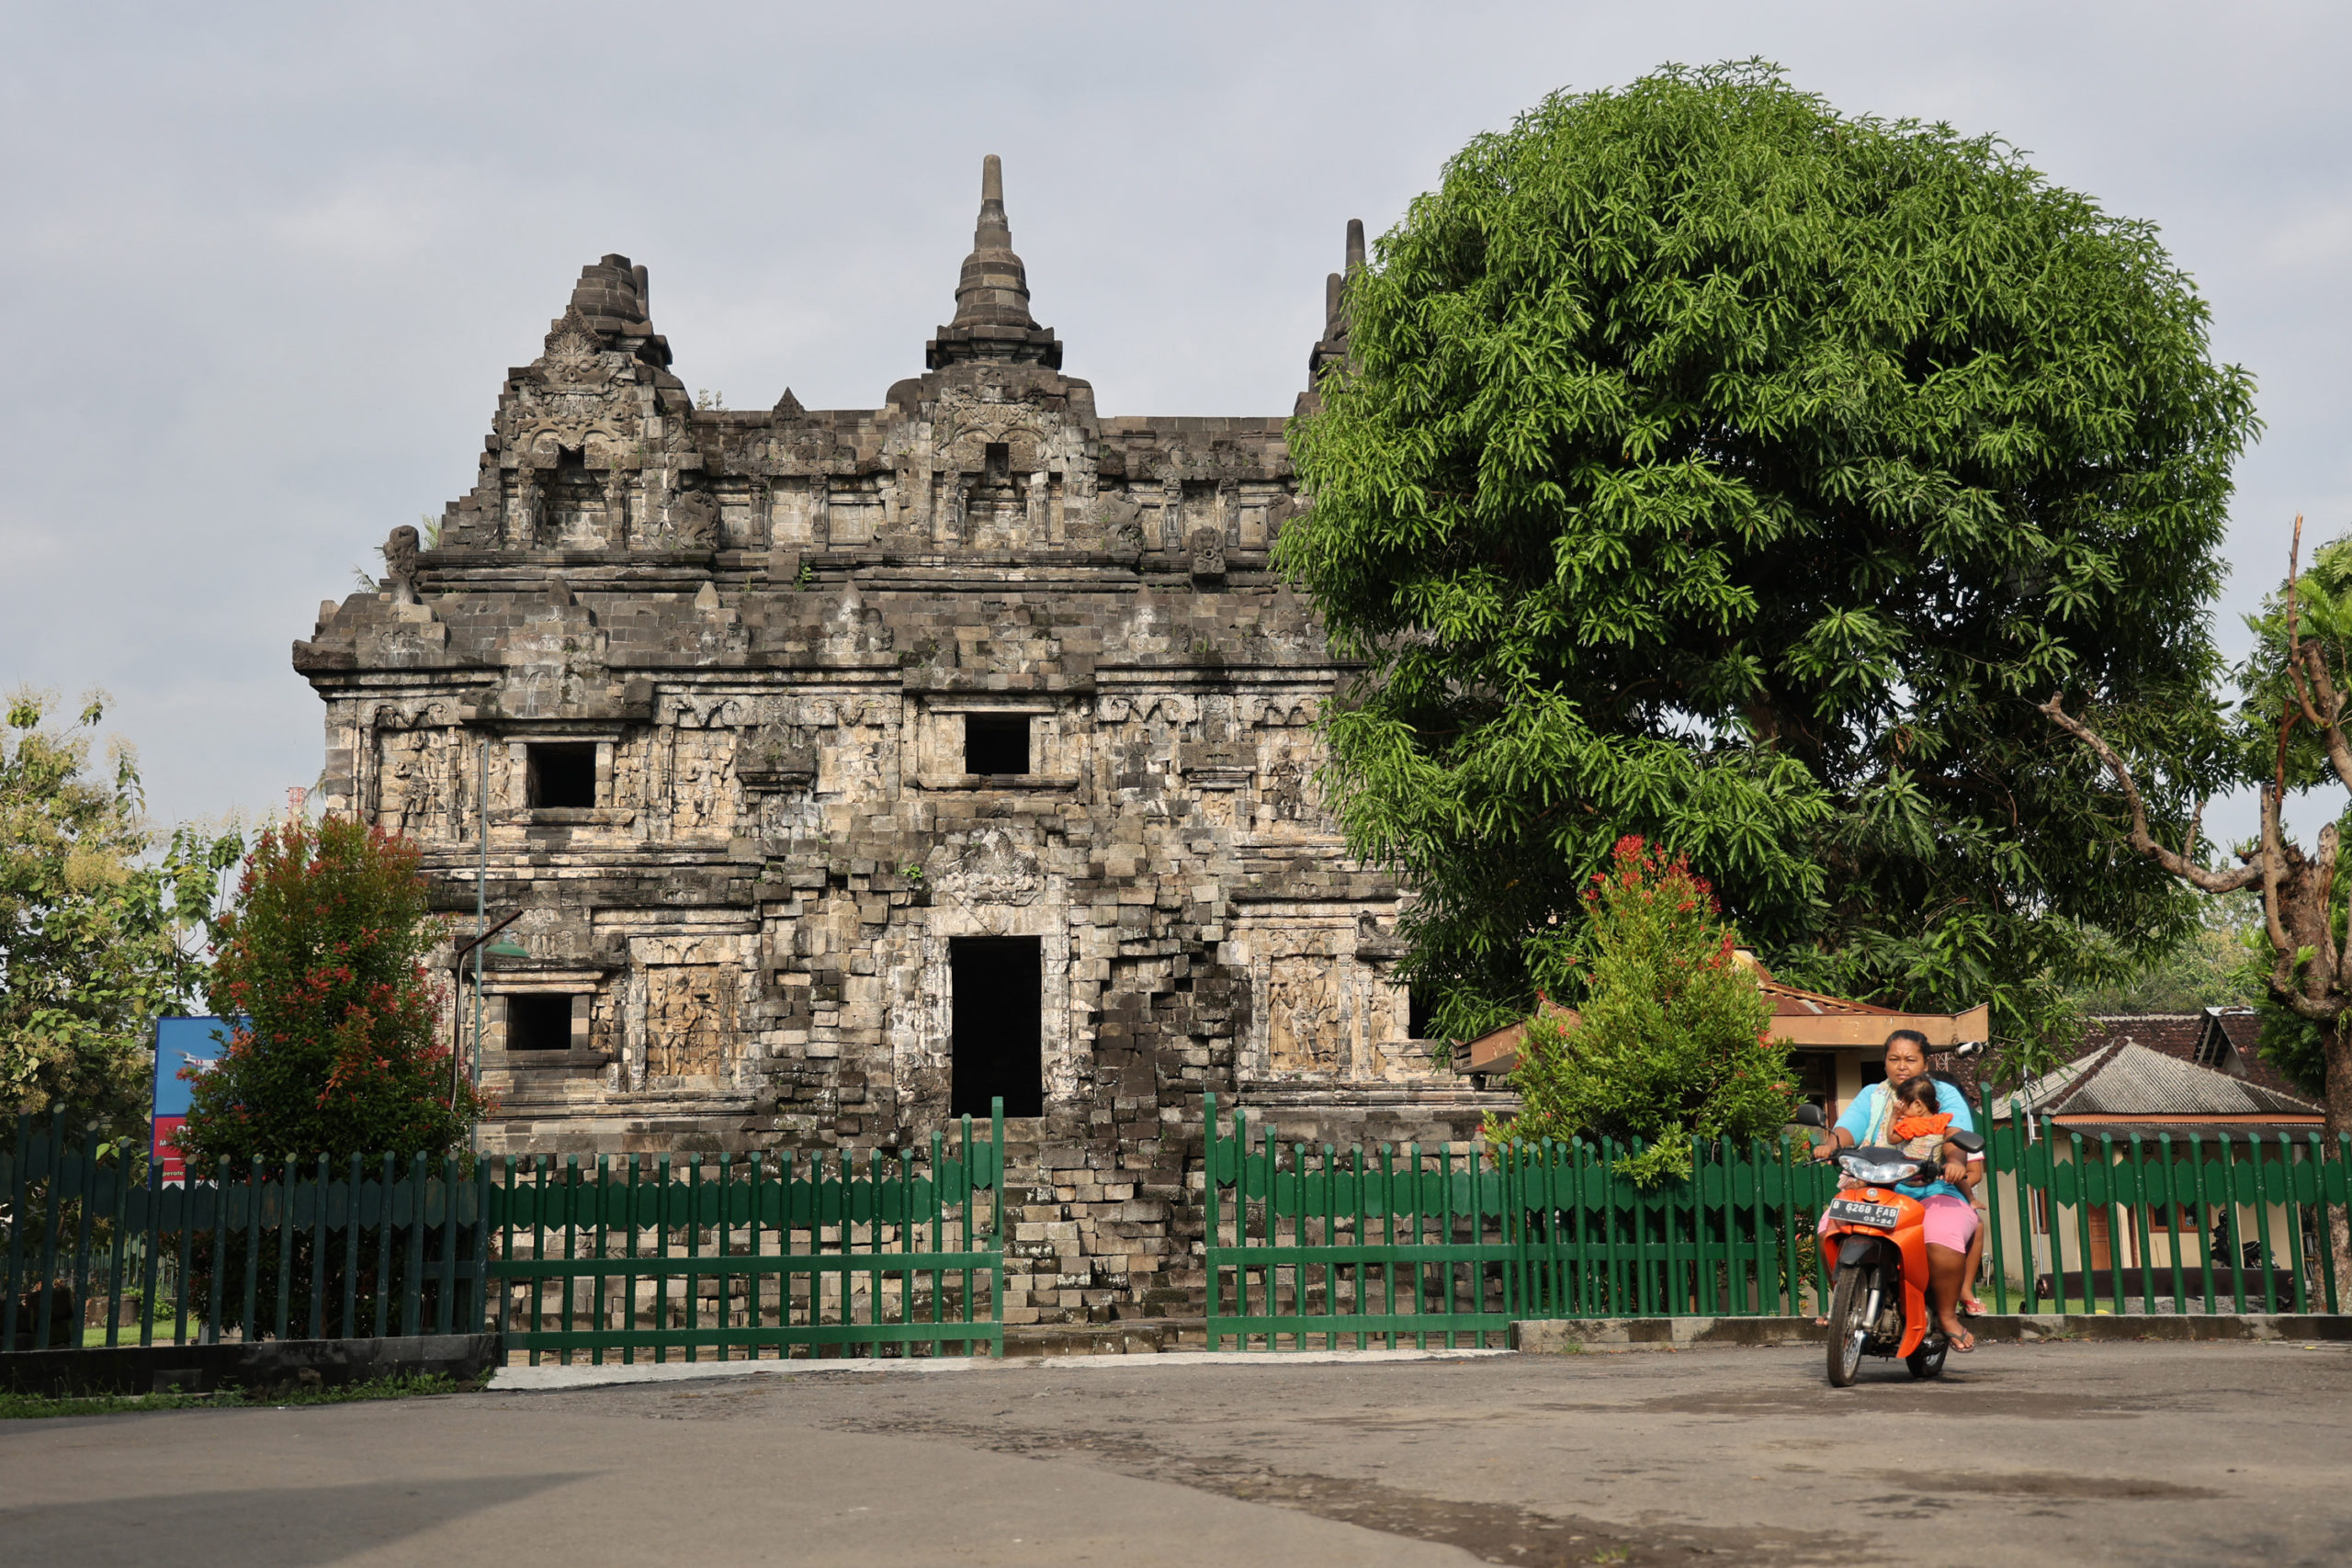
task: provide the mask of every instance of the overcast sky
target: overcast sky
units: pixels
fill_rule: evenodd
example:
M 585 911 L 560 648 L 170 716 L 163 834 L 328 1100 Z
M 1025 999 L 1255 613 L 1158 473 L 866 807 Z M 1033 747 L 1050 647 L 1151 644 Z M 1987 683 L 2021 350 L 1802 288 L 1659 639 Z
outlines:
M 2352 114 L 2340 81 L 2352 32 L 2344 6 L 1753 4 L 983 6 L 117 6 L 15 4 L 0 61 L 0 289 L 14 368 L 0 392 L 0 684 L 109 690 L 161 819 L 266 810 L 321 769 L 321 709 L 288 654 L 392 527 L 438 511 L 470 484 L 504 368 L 531 360 L 582 264 L 616 250 L 650 267 L 652 313 L 686 385 L 766 408 L 788 385 L 808 407 L 874 407 L 949 314 L 986 152 L 1004 155 L 1008 209 L 1036 305 L 1107 413 L 1286 413 L 1298 388 L 1348 217 L 1386 229 L 1461 144 L 1558 88 L 1618 85 L 1659 65 L 1765 55 L 1847 112 L 1935 119 L 2010 139 L 2050 177 L 2154 223 L 2212 302 L 2216 352 L 2256 374 L 2267 434 L 2240 468 L 2222 635 L 2278 571 L 2297 510 L 2325 537 L 2352 523 Z

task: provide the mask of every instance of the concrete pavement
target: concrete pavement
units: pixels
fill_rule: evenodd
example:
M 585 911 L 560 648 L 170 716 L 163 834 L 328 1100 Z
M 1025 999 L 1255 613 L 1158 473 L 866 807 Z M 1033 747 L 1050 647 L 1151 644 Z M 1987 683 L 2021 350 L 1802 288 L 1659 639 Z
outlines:
M 315 1564 L 463 1563 L 1230 1564 L 1845 1562 L 2318 1564 L 2352 1561 L 2352 1497 L 2344 1484 L 2352 1354 L 2344 1345 L 2057 1344 L 1980 1349 L 1937 1386 L 1873 1367 L 1851 1392 L 1823 1386 L 1818 1350 L 1763 1349 L 1363 1362 L 1202 1364 L 1182 1357 L 1129 1357 L 1114 1365 L 1003 1364 L 952 1375 L 838 1371 L 362 1404 L 0 1423 L 0 1562 Z

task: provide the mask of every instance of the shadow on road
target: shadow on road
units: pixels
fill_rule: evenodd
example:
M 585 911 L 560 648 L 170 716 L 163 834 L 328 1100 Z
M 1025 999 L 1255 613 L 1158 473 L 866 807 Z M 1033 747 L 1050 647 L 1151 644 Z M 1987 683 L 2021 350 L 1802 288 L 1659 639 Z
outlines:
M 425 1529 L 604 1473 L 591 1471 L 488 1477 L 427 1483 L 413 1480 L 294 1487 L 214 1488 L 198 1492 L 140 1495 L 25 1506 L 0 1506 L 0 1534 L 9 1560 L 88 1565 L 187 1563 L 187 1542 L 235 1541 L 239 1568 L 322 1568 L 362 1551 L 393 1544 Z

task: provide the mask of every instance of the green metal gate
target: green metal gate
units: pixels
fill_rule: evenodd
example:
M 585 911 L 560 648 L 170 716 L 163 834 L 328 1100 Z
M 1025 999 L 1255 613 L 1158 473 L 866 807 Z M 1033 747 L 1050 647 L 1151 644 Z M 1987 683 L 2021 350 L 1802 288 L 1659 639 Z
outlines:
M 1815 1222 L 1836 1190 L 1838 1173 L 1798 1141 L 1696 1144 L 1688 1178 L 1639 1188 L 1621 1173 L 1643 1145 L 1545 1143 L 1496 1151 L 1286 1145 L 1237 1111 L 1226 1134 L 1209 1097 L 1204 1199 L 1207 1341 L 1266 1349 L 1497 1342 L 1512 1319 L 1815 1314 L 1824 1309 Z M 2334 1238 L 2352 1222 L 2352 1136 L 2216 1132 L 2090 1136 L 2018 1117 L 1993 1123 L 1987 1108 L 1987 1179 L 1981 1190 L 1987 1277 L 1976 1287 L 1996 1311 L 2134 1314 L 2335 1313 L 2347 1288 Z
M 2085 1134 L 2017 1115 L 1991 1126 L 1987 1253 L 1994 1310 L 2157 1314 L 2337 1312 L 2351 1282 L 2340 1280 L 2335 1238 L 2352 1202 L 2352 1137 L 2231 1129 Z
M 1231 1136 L 1220 1136 L 1214 1094 L 1206 1096 L 1204 1208 L 1207 1348 L 1280 1348 L 1396 1346 L 1401 1338 L 1426 1348 L 1433 1335 L 1445 1348 L 1500 1342 L 1516 1313 L 1522 1224 L 1497 1173 L 1474 1150 L 1465 1156 L 1383 1146 L 1369 1158 L 1360 1146 L 1340 1158 L 1330 1145 L 1280 1145 L 1270 1128 L 1258 1129 L 1254 1146 L 1246 1111 L 1234 1111 Z
M 495 1234 L 487 1272 L 505 1286 L 493 1299 L 493 1324 L 509 1349 L 571 1361 L 758 1359 L 765 1355 L 1002 1354 L 1002 1102 L 998 1100 L 985 1143 L 966 1116 L 954 1144 L 934 1133 L 924 1154 L 906 1149 L 827 1155 L 599 1156 L 584 1168 L 579 1156 L 492 1162 L 486 1202 Z

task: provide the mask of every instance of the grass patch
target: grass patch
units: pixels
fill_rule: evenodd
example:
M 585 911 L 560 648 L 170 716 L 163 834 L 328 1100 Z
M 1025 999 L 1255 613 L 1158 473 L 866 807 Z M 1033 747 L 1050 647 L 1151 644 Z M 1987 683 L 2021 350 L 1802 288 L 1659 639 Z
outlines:
M 307 1405 L 440 1395 L 477 1390 L 479 1383 L 456 1382 L 443 1373 L 391 1376 L 343 1386 L 322 1386 L 297 1382 L 245 1388 L 232 1386 L 209 1393 L 105 1394 L 53 1396 L 0 1393 L 0 1420 L 94 1416 L 183 1409 Z

